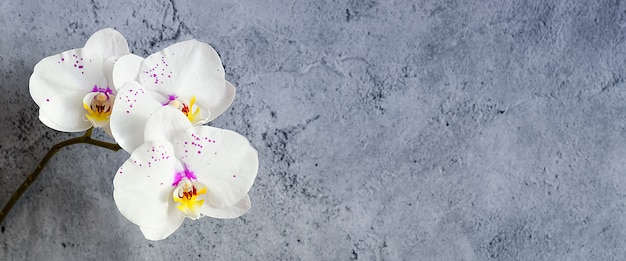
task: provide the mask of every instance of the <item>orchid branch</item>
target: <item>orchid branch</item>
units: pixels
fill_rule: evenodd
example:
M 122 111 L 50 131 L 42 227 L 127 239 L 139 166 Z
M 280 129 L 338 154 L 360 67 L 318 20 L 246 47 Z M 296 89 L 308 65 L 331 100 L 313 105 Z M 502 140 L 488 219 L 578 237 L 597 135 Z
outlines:
M 12 208 L 29 187 L 36 179 L 39 175 L 49 160 L 64 147 L 75 144 L 85 143 L 108 149 L 116 152 L 122 149 L 118 144 L 105 142 L 103 141 L 92 139 L 91 135 L 93 131 L 93 127 L 88 129 L 83 136 L 78 137 L 66 140 L 54 145 L 39 163 L 34 171 L 28 175 L 21 185 L 13 194 L 0 213 L 0 224 L 1 224 Z

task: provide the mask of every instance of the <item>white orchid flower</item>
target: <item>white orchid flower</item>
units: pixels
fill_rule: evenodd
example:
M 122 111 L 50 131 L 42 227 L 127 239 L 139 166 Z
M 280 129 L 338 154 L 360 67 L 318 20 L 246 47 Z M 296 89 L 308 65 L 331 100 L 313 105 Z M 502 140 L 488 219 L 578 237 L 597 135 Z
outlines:
M 39 107 L 39 118 L 45 125 L 58 131 L 71 132 L 83 131 L 93 126 L 102 128 L 111 135 L 109 128 L 109 118 L 112 112 L 116 92 L 113 85 L 112 76 L 113 65 L 117 58 L 129 54 L 129 47 L 123 36 L 114 29 L 108 28 L 94 33 L 87 41 L 83 48 L 74 49 L 42 59 L 35 67 L 29 83 L 30 94 Z
M 239 217 L 247 212 L 250 207 L 250 200 L 247 194 L 252 185 L 258 170 L 258 154 L 246 138 L 235 132 L 207 126 L 193 126 L 187 117 L 178 110 L 165 106 L 155 111 L 146 124 L 145 133 L 146 142 L 137 148 L 130 157 L 119 169 L 114 178 L 114 199 L 121 214 L 139 227 L 147 240 L 161 240 L 175 232 L 181 225 L 186 217 L 194 220 L 204 216 L 226 219 Z
M 151 114 L 157 109 L 165 105 L 176 108 L 184 114 L 193 125 L 201 125 L 214 119 L 221 114 L 232 104 L 235 93 L 235 87 L 225 79 L 225 74 L 219 55 L 210 45 L 194 40 L 190 40 L 174 44 L 144 59 L 133 54 L 122 57 L 117 61 L 113 70 L 113 79 L 116 86 L 123 86 L 118 92 L 111 118 L 111 127 L 113 135 L 122 148 L 130 152 L 143 143 L 144 127 Z

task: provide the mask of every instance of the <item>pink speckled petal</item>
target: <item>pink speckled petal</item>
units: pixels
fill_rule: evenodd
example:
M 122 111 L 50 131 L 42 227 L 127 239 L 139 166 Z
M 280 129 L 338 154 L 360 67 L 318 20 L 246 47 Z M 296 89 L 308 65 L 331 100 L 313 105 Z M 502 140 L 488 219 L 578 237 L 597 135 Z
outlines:
M 173 155 L 173 149 L 171 144 L 166 141 L 156 141 L 143 144 L 134 151 L 129 159 L 120 167 L 113 180 L 114 186 L 114 199 L 118 208 L 122 215 L 135 224 L 141 227 L 152 228 L 158 228 L 166 224 L 172 216 L 169 205 L 174 204 L 171 194 L 174 188 L 172 184 L 176 171 L 183 169 L 181 164 Z
M 138 74 L 140 69 L 140 65 L 144 58 L 133 54 L 129 54 L 118 58 L 113 67 L 113 74 L 112 78 L 113 84 L 118 91 L 126 82 L 131 82 L 138 81 Z
M 35 102 L 40 108 L 40 117 L 47 126 L 60 131 L 71 132 L 83 131 L 91 127 L 91 123 L 86 120 L 82 101 L 84 96 L 92 90 L 94 86 L 106 86 L 107 82 L 102 70 L 102 59 L 98 53 L 81 48 L 67 51 L 60 54 L 44 58 L 35 66 L 34 71 L 30 78 L 29 87 L 30 94 Z
M 245 197 L 234 204 L 235 205 L 220 208 L 216 208 L 208 204 L 204 204 L 201 213 L 207 216 L 215 218 L 226 219 L 232 219 L 237 218 L 243 215 L 251 208 L 251 204 L 250 199 L 247 194 Z
M 210 45 L 194 40 L 190 40 L 174 44 L 148 57 L 142 62 L 139 77 L 141 83 L 146 89 L 158 91 L 165 95 L 176 95 L 181 101 L 188 102 L 195 95 L 197 104 L 202 110 L 211 112 L 202 115 L 206 117 L 203 122 L 214 114 L 213 110 L 222 112 L 231 104 L 235 91 L 227 85 L 224 76 L 224 70 L 217 52 Z
M 152 96 L 150 92 L 141 87 L 138 82 L 127 82 L 119 91 L 117 95 L 111 116 L 110 122 L 112 135 L 120 146 L 129 153 L 133 152 L 137 147 L 144 143 L 144 133 L 146 124 L 151 114 L 156 110 L 162 107 L 162 102 L 157 99 L 158 97 Z
M 86 112 L 82 106 L 81 100 L 84 93 L 76 92 L 72 93 L 68 92 L 63 96 L 58 96 L 48 95 L 50 103 L 41 105 L 39 111 L 39 118 L 43 124 L 58 131 L 69 132 L 77 132 L 84 131 L 92 127 L 92 123 L 88 121 L 85 117 Z
M 174 146 L 175 153 L 197 177 L 199 181 L 205 183 L 208 189 L 207 194 L 207 200 L 213 208 L 222 208 L 232 206 L 240 200 L 247 194 L 253 183 L 258 171 L 258 158 L 257 151 L 252 147 L 247 139 L 236 132 L 207 126 L 197 126 L 189 129 L 185 132 L 178 132 L 171 141 Z

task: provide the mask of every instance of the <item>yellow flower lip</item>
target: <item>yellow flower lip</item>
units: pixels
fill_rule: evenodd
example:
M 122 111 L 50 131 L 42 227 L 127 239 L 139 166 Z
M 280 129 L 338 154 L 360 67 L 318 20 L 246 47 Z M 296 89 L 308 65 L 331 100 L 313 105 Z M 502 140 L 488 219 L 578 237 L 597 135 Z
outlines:
M 207 188 L 196 182 L 192 182 L 187 178 L 185 178 L 180 182 L 183 184 L 174 189 L 173 196 L 174 203 L 178 203 L 177 208 L 186 216 L 192 219 L 196 219 L 200 217 L 200 209 L 204 203 L 204 199 L 199 199 L 200 195 L 206 194 Z
M 172 95 L 169 102 L 164 105 L 167 105 L 173 107 L 181 111 L 186 117 L 187 115 L 188 120 L 193 124 L 197 123 L 200 119 L 199 120 L 200 112 L 200 107 L 196 106 L 194 107 L 196 101 L 196 97 L 192 96 L 189 102 L 189 105 L 177 99 L 176 100 L 177 96 Z
M 88 120 L 92 122 L 93 125 L 97 127 L 101 127 L 105 126 L 108 122 L 111 116 L 114 99 L 112 98 L 112 94 L 104 93 L 105 92 L 100 92 L 94 96 L 90 104 L 83 103 L 83 107 L 87 112 L 85 115 Z

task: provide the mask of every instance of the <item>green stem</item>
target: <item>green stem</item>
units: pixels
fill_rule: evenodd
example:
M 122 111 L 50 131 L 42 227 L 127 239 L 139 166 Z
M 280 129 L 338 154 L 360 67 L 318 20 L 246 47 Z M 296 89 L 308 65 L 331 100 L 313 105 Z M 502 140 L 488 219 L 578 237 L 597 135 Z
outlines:
M 112 150 L 116 152 L 122 148 L 118 144 L 110 143 L 98 140 L 92 139 L 91 136 L 93 128 L 89 128 L 83 136 L 70 139 L 61 142 L 53 146 L 39 163 L 34 171 L 30 174 L 29 174 L 21 185 L 13 194 L 0 213 L 0 224 L 1 224 L 12 208 L 29 187 L 36 179 L 47 163 L 52 157 L 64 147 L 75 144 L 85 143 Z

